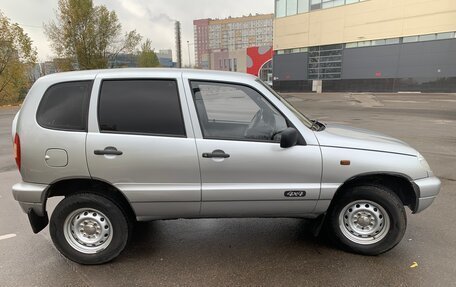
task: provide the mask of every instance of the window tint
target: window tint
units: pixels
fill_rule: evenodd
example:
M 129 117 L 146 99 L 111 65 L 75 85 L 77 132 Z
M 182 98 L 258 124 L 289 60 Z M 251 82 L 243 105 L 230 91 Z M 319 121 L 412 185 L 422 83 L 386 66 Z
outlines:
M 51 129 L 67 130 L 72 131 L 87 131 L 87 119 L 90 94 L 93 81 L 79 81 L 77 82 L 67 82 L 54 85 L 49 88 L 45 93 L 42 99 L 37 112 L 37 122 L 43 127 Z
M 259 92 L 247 86 L 221 83 L 191 81 L 193 95 L 199 118 L 202 131 L 205 138 L 236 140 L 269 141 L 277 141 L 281 138 L 277 134 L 288 126 L 286 120 Z
M 147 134 L 177 136 L 186 136 L 185 129 L 182 115 L 177 85 L 176 81 L 172 80 L 107 80 L 102 83 L 101 92 L 99 102 L 99 123 L 101 132 Z

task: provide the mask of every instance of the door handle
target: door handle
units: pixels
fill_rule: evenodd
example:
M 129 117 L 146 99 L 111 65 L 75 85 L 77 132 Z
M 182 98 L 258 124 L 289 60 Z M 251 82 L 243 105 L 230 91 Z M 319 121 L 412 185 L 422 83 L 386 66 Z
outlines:
M 203 158 L 229 158 L 230 156 L 230 155 L 226 153 L 222 150 L 215 150 L 211 153 L 204 153 L 202 154 Z
M 107 147 L 103 150 L 95 150 L 94 153 L 96 155 L 114 155 L 119 156 L 123 154 L 123 152 L 118 150 L 114 147 Z

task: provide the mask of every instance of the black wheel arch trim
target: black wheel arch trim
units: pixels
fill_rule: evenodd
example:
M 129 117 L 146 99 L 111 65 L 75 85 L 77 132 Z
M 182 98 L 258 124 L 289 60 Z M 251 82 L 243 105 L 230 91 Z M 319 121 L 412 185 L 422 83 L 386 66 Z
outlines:
M 405 174 L 397 172 L 381 171 L 377 171 L 375 172 L 368 172 L 355 175 L 349 178 L 343 182 L 343 184 L 338 187 L 333 197 L 333 199 L 341 193 L 339 192 L 348 186 L 353 183 L 355 183 L 359 180 L 365 179 L 371 177 L 377 177 L 381 176 L 386 177 L 394 177 L 403 181 L 410 185 L 414 195 L 413 201 L 408 204 L 409 207 L 414 214 L 418 210 L 418 206 L 420 195 L 420 190 L 418 186 L 411 177 Z M 400 196 L 401 200 L 404 202 L 403 198 Z M 396 193 L 395 189 L 392 191 Z M 374 185 L 376 184 L 371 184 Z M 383 184 L 378 184 L 381 185 Z

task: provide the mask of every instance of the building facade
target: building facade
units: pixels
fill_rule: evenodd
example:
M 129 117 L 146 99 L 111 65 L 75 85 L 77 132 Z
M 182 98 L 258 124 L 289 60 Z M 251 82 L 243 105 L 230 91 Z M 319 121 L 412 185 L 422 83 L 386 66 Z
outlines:
M 163 67 L 171 68 L 175 66 L 175 63 L 173 63 L 172 54 L 172 50 L 170 49 L 160 49 L 156 54 L 160 63 L 160 66 Z
M 273 75 L 275 88 L 281 91 L 311 91 L 314 86 L 322 85 L 324 91 L 348 91 L 359 92 L 363 91 L 384 92 L 411 91 L 434 92 L 456 92 L 456 0 L 450 0 L 275 0 L 274 42 Z
M 219 52 L 230 52 L 244 49 L 255 46 L 272 46 L 273 18 L 274 14 L 257 14 L 257 15 L 223 19 L 200 19 L 194 21 L 194 33 L 195 55 L 196 66 L 199 68 L 208 69 L 211 67 L 211 54 Z

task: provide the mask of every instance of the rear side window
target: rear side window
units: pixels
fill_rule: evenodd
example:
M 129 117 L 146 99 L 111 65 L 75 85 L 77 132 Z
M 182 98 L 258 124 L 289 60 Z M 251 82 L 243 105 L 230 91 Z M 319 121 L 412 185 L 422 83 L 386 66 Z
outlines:
M 90 95 L 93 81 L 78 81 L 76 82 L 67 82 L 54 85 L 48 88 L 42 99 L 37 112 L 37 120 L 38 124 L 45 128 L 61 130 L 76 131 L 87 131 L 87 121 Z
M 99 123 L 101 132 L 157 135 L 183 137 L 186 136 L 184 123 L 181 110 L 177 84 L 175 80 L 105 80 L 102 84 L 99 102 Z

